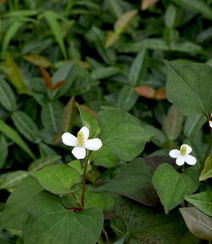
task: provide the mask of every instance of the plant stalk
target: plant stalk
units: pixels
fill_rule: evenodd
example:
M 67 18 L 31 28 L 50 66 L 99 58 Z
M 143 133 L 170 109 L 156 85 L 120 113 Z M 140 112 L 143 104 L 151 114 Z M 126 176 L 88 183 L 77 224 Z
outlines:
M 204 158 L 200 168 L 199 170 L 199 174 L 203 168 L 205 164 L 205 162 L 209 154 L 211 148 L 212 142 L 212 130 L 211 128 L 210 135 L 209 144 Z
M 104 226 L 102 230 L 105 236 L 107 244 L 108 242 L 109 244 L 109 241 L 107 233 L 105 229 L 104 230 Z

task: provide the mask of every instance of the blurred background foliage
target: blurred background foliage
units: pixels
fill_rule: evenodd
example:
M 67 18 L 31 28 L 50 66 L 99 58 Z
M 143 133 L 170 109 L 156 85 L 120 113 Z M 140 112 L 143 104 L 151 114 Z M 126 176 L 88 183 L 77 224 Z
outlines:
M 156 134 L 146 146 L 141 156 L 158 155 L 167 155 L 170 149 L 179 147 L 183 142 L 191 145 L 193 149 L 193 154 L 198 159 L 197 168 L 204 155 L 204 149 L 208 139 L 209 128 L 205 124 L 207 119 L 201 115 L 187 118 L 179 114 L 175 107 L 168 102 L 165 95 L 166 76 L 165 59 L 177 63 L 201 62 L 212 66 L 212 50 L 211 46 L 212 30 L 211 24 L 212 18 L 212 0 L 134 0 L 128 1 L 118 0 L 0 0 L 1 24 L 0 40 L 1 44 L 0 63 L 0 180 L 1 199 L 0 208 L 1 210 L 8 196 L 27 175 L 23 170 L 37 170 L 47 165 L 58 163 L 69 163 L 73 158 L 68 148 L 61 143 L 61 134 L 67 131 L 75 133 L 82 126 L 75 101 L 80 104 L 81 108 L 95 116 L 100 111 L 114 107 L 121 108 L 135 116 L 143 126 Z M 92 168 L 89 172 L 87 178 L 91 183 L 111 179 L 120 172 L 121 168 L 126 164 L 114 156 L 108 161 L 109 149 L 104 159 L 96 157 L 92 163 Z M 11 232 L 0 232 L 0 238 L 7 243 L 22 243 L 22 239 Z

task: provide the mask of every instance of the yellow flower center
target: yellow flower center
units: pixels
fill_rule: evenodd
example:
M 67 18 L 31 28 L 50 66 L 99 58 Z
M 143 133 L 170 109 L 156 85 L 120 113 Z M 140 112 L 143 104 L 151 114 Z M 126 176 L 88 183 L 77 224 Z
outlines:
M 184 144 L 184 147 L 183 145 L 180 151 L 181 155 L 184 155 L 182 156 L 186 155 L 187 149 L 187 148 Z
M 85 139 L 84 135 L 82 131 L 79 131 L 77 134 L 77 145 L 80 147 L 84 147 L 85 143 Z

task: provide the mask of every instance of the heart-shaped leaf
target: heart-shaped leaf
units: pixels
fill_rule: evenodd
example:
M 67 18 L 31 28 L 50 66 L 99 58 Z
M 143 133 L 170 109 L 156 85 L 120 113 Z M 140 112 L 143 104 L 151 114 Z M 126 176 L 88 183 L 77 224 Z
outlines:
M 96 243 L 101 233 L 103 226 L 104 217 L 102 212 L 99 208 L 93 207 L 88 208 L 77 213 L 72 210 L 66 209 L 62 204 L 60 197 L 45 191 L 42 191 L 33 198 L 30 202 L 25 211 L 29 214 L 29 216 L 24 225 L 24 243 L 36 244 L 40 243 L 69 244 L 92 244 Z
M 27 212 L 26 214 L 25 209 L 31 199 L 38 193 L 43 190 L 39 184 L 38 184 L 37 180 L 32 177 L 29 176 L 14 190 L 7 200 L 6 204 L 5 204 L 3 212 L 1 216 L 0 227 L 0 229 L 5 229 L 9 228 L 19 230 L 23 230 L 23 224 L 27 217 Z
M 76 184 L 81 182 L 81 178 L 78 172 L 74 169 L 67 165 L 63 164 L 59 164 L 59 165 L 48 166 L 36 172 L 29 172 L 28 174 L 36 178 L 41 186 L 42 187 L 46 190 L 58 195 L 61 194 L 68 194 L 76 191 L 79 190 L 79 186 L 73 186 Z
M 108 110 L 97 113 L 97 119 L 99 122 L 101 129 L 100 139 L 103 141 L 103 144 L 109 146 L 114 153 L 119 158 L 124 161 L 129 161 L 136 157 L 137 155 L 141 153 L 143 149 L 146 142 L 149 141 L 150 137 L 154 134 L 140 126 L 137 120 L 129 114 L 124 111 L 120 109 L 108 109 Z
M 156 157 L 140 158 L 135 159 L 126 165 L 118 175 L 111 181 L 109 183 L 102 186 L 94 190 L 99 192 L 104 191 L 114 192 L 122 195 L 144 204 L 151 206 L 156 206 L 159 202 L 158 196 L 155 190 L 152 185 L 152 176 L 156 168 L 161 164 L 165 162 L 174 165 L 175 163 L 173 159 L 167 156 L 154 156 Z
M 173 64 L 166 61 L 167 69 L 168 73 L 167 73 L 166 96 L 168 100 L 172 103 L 174 103 L 178 111 L 182 114 L 186 116 L 193 116 L 198 114 L 203 113 L 207 115 L 210 111 L 212 102 L 212 95 L 211 97 L 212 89 L 212 82 L 211 77 L 212 69 L 209 65 L 205 64 L 194 63 L 186 64 Z
M 164 244 L 168 244 L 172 243 L 174 244 L 178 244 L 182 236 L 186 231 L 186 227 L 184 222 L 179 213 L 179 211 L 174 211 L 170 214 L 166 215 L 162 212 L 158 211 L 158 208 L 149 207 L 141 205 L 123 197 L 119 199 L 118 198 L 115 208 L 116 213 L 119 215 L 125 224 L 126 230 L 130 232 L 130 234 L 127 244 L 143 244 L 150 243 L 159 244 L 163 243 Z
M 210 191 L 205 191 L 207 192 L 202 192 L 197 194 L 188 196 L 184 196 L 184 199 L 189 202 L 201 211 L 207 215 L 208 215 L 212 217 L 212 192 Z
M 212 241 L 212 218 L 206 215 L 194 207 L 191 207 L 187 208 L 180 208 L 180 211 L 184 219 L 189 230 L 196 236 L 200 238 L 205 240 Z
M 183 201 L 183 197 L 184 195 L 188 195 L 197 190 L 199 186 L 198 173 L 195 169 L 191 168 L 186 169 L 184 173 L 178 173 L 171 165 L 167 164 L 161 164 L 156 170 L 154 174 L 152 179 L 152 183 L 157 192 L 164 207 L 166 215 L 167 214 L 168 214 L 170 210 L 177 206 L 179 204 Z

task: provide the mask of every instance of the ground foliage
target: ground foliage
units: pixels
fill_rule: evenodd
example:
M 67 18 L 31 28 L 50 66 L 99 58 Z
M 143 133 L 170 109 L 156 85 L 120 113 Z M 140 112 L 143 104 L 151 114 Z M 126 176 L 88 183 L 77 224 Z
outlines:
M 210 148 L 212 141 L 208 122 L 211 118 L 212 96 L 212 51 L 211 47 L 212 29 L 212 0 L 206 0 L 74 0 L 0 0 L 1 23 L 0 84 L 0 211 L 0 244 L 35 244 L 40 243 L 73 244 L 138 244 L 142 243 L 163 244 L 187 244 L 209 243 L 212 239 L 212 196 L 211 192 L 212 156 Z M 75 135 L 83 125 L 90 129 L 90 138 L 100 137 L 104 147 L 89 154 L 89 159 L 76 160 L 68 147 L 61 142 L 61 135 L 65 132 L 70 132 Z M 170 150 L 179 149 L 182 144 L 189 144 L 192 148 L 192 155 L 196 157 L 197 163 L 193 166 L 179 167 L 169 155 Z M 83 172 L 87 172 L 85 190 L 83 182 Z M 81 198 L 84 191 L 83 207 Z

